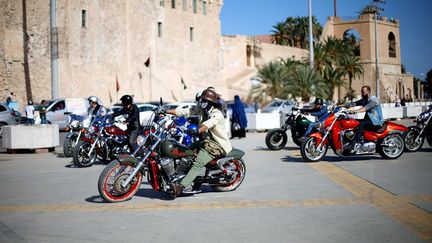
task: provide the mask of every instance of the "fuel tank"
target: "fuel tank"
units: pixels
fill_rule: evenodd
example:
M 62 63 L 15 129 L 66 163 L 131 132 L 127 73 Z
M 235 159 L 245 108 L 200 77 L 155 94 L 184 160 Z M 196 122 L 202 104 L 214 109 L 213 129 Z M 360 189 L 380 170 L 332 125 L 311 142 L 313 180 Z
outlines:
M 165 156 L 169 157 L 176 158 L 186 157 L 194 155 L 194 152 L 187 147 L 173 140 L 167 140 L 162 143 L 161 148 L 162 155 Z
M 358 120 L 352 119 L 341 119 L 339 122 L 339 124 L 340 128 L 344 130 L 353 129 L 357 127 L 360 123 Z
M 127 135 L 129 134 L 125 131 L 124 131 L 117 127 L 112 125 L 113 126 L 107 126 L 105 129 L 106 133 L 110 134 L 111 135 Z

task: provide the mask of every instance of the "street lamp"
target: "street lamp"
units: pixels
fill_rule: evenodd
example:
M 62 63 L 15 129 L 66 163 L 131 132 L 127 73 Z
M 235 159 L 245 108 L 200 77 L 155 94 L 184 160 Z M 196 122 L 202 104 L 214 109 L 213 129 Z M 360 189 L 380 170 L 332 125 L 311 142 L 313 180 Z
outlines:
M 313 1 L 309 0 L 308 8 L 309 16 L 309 57 L 310 69 L 312 70 L 314 67 L 314 55 L 313 38 L 312 21 L 312 2 Z
M 378 47 L 377 28 L 377 18 L 384 9 L 380 7 L 379 8 L 379 4 L 385 4 L 385 0 L 373 0 L 373 2 L 365 7 L 365 12 L 374 14 L 374 18 L 375 38 L 375 45 L 376 65 L 376 95 L 379 100 L 380 94 L 379 87 L 380 83 L 379 78 L 379 62 Z

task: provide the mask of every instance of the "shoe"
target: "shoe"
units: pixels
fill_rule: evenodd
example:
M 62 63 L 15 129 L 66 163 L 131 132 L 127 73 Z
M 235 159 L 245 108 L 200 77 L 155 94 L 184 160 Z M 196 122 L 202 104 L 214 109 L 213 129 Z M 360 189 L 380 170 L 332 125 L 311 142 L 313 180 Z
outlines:
M 174 183 L 172 184 L 171 185 L 173 191 L 173 195 L 172 195 L 174 198 L 179 196 L 182 192 L 184 188 L 184 186 L 180 184 Z

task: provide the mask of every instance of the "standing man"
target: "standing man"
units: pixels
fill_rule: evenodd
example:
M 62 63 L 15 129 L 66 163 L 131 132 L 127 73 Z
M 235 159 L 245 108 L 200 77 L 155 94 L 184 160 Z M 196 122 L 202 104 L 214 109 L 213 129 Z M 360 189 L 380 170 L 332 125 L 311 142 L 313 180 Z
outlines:
M 28 104 L 25 108 L 26 116 L 26 123 L 29 124 L 34 124 L 34 109 L 35 111 L 33 104 L 34 103 L 30 100 L 29 99 Z
M 200 116 L 199 120 L 204 122 L 200 122 L 198 132 L 201 134 L 207 132 L 209 133 L 209 138 L 215 145 L 219 147 L 216 151 L 222 151 L 226 154 L 233 150 L 225 128 L 225 121 L 223 113 L 222 113 L 218 95 L 213 89 L 205 89 L 198 98 L 197 109 L 179 107 L 174 110 L 167 110 L 166 113 L 178 116 L 189 116 L 193 114 L 197 114 Z M 210 151 L 203 146 L 199 150 L 198 154 L 191 169 L 183 179 L 180 184 L 172 184 L 174 195 L 174 197 L 179 196 L 185 188 L 188 188 L 192 183 L 202 168 L 214 158 L 217 156 L 224 156 L 222 154 L 217 155 L 215 151 Z
M 361 106 L 361 108 L 356 110 L 353 107 L 348 110 L 354 113 L 362 112 L 366 112 L 364 119 L 360 120 L 360 124 L 353 140 L 353 143 L 350 144 L 350 150 L 354 149 L 356 143 L 361 143 L 362 136 L 365 129 L 374 131 L 380 129 L 384 122 L 381 106 L 379 101 L 377 97 L 371 95 L 371 90 L 369 86 L 363 86 L 361 89 L 361 93 L 362 99 L 352 103 L 349 106 Z
M 39 113 L 40 118 L 41 120 L 41 124 L 47 124 L 46 113 L 46 101 L 44 100 L 42 100 L 40 104 Z

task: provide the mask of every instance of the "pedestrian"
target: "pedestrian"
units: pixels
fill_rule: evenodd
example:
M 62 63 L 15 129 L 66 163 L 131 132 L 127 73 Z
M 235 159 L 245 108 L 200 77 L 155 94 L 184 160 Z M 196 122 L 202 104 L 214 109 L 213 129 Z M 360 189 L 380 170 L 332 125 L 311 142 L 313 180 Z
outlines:
M 400 106 L 405 106 L 406 104 L 406 100 L 404 96 L 401 100 L 400 104 L 402 105 Z
M 400 107 L 401 105 L 401 101 L 398 96 L 397 98 L 396 96 L 395 107 Z
M 29 124 L 34 124 L 34 109 L 35 111 L 33 104 L 34 103 L 30 100 L 29 99 L 28 104 L 25 108 L 26 116 L 26 123 Z
M 239 95 L 235 95 L 234 98 L 234 103 L 232 107 L 231 128 L 231 138 L 238 137 L 238 138 L 242 138 L 246 137 L 246 133 L 247 121 L 246 114 L 244 108 L 244 106 L 240 99 Z
M 39 113 L 40 118 L 41 120 L 41 124 L 47 124 L 46 113 L 46 101 L 44 100 L 42 100 L 40 104 Z

